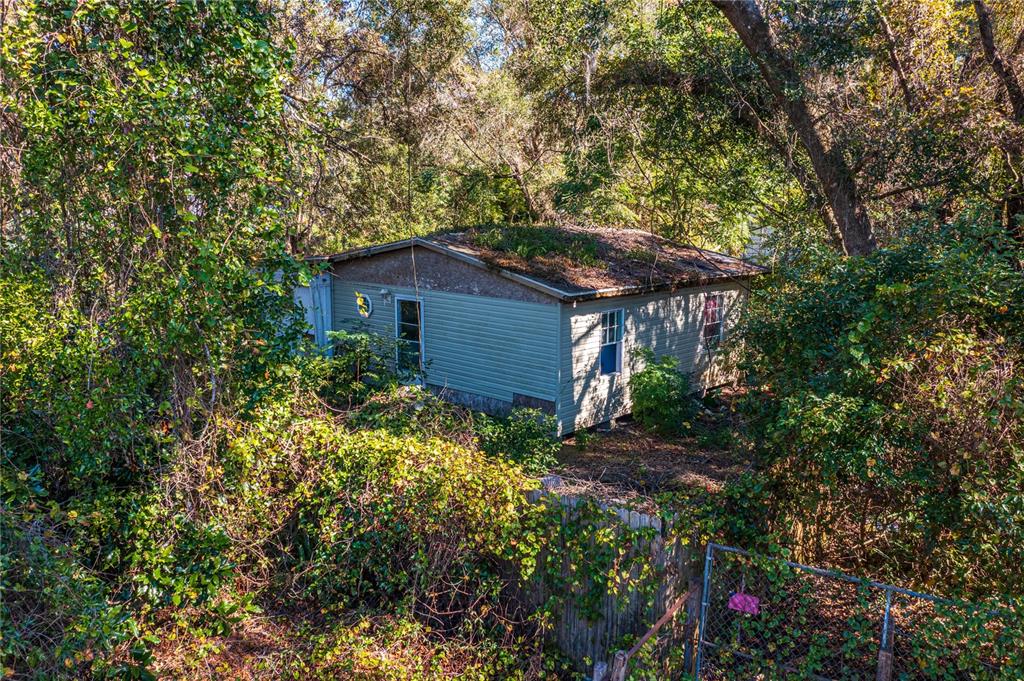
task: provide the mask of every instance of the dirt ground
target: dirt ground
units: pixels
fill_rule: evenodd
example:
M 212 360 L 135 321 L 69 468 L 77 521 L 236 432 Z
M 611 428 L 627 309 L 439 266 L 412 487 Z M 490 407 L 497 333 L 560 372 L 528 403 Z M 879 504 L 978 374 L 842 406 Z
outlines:
M 722 438 L 708 438 L 708 433 L 731 429 L 737 424 L 726 400 L 718 410 L 701 418 L 698 429 L 705 437 L 662 437 L 647 431 L 630 419 L 621 419 L 615 428 L 607 432 L 588 431 L 588 435 L 571 437 L 566 440 L 559 455 L 559 467 L 552 472 L 562 477 L 559 493 L 594 496 L 608 503 L 621 504 L 646 512 L 656 509 L 654 501 L 659 493 L 688 489 L 701 489 L 713 493 L 720 491 L 725 483 L 749 469 L 750 461 L 735 444 L 725 445 L 718 443 Z

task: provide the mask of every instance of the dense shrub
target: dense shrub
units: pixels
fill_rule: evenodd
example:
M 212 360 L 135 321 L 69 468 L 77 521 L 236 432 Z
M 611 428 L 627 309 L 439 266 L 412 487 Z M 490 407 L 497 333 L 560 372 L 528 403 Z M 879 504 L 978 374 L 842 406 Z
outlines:
M 369 679 L 376 681 L 420 681 L 450 679 L 498 679 L 514 681 L 535 678 L 524 665 L 517 647 L 497 638 L 476 635 L 439 636 L 432 628 L 412 618 L 388 614 L 341 621 L 331 626 L 329 630 L 313 632 L 310 637 L 311 650 L 304 661 L 293 665 L 295 678 L 307 678 L 311 668 L 317 671 L 315 678 L 330 679 L 342 678 Z
M 333 344 L 333 355 L 328 357 L 317 354 L 310 358 L 304 370 L 317 384 L 319 393 L 326 403 L 335 408 L 349 408 L 362 404 L 372 394 L 394 388 L 398 383 L 398 377 L 394 370 L 395 342 L 372 333 L 338 331 L 329 333 Z
M 319 453 L 328 459 L 309 502 L 300 508 L 296 549 L 300 558 L 309 546 L 308 565 L 301 581 L 306 592 L 330 600 L 379 606 L 390 603 L 448 611 L 462 598 L 466 607 L 483 593 L 496 594 L 497 560 L 517 556 L 509 541 L 519 534 L 518 515 L 525 487 L 523 478 L 510 468 L 443 440 L 411 441 L 376 431 L 362 431 L 333 441 Z
M 1018 593 L 1024 585 L 1020 572 L 1006 568 L 1024 561 L 1024 504 L 1018 491 L 1024 486 L 1024 383 L 1021 370 L 1024 329 L 1024 274 L 1015 266 L 1016 251 L 998 229 L 989 230 L 968 219 L 939 230 L 921 230 L 867 257 L 842 259 L 829 254 L 811 255 L 792 267 L 780 268 L 770 286 L 756 293 L 745 328 L 746 368 L 757 383 L 746 406 L 762 457 L 775 529 L 800 528 L 791 539 L 805 561 L 846 563 L 848 568 L 946 593 Z
M 557 435 L 557 422 L 555 418 L 536 409 L 516 408 L 507 417 L 494 417 L 453 404 L 418 386 L 394 386 L 373 395 L 361 406 L 346 416 L 346 421 L 356 428 L 384 430 L 395 435 L 445 439 L 471 449 L 478 449 L 491 457 L 515 464 L 529 474 L 538 475 L 547 471 L 558 462 L 556 457 L 561 447 L 561 440 Z
M 463 407 L 444 401 L 423 387 L 402 385 L 392 387 L 372 395 L 361 407 L 347 415 L 347 420 L 354 428 L 381 429 L 398 436 L 414 436 L 420 438 L 444 438 L 469 448 L 477 448 L 475 430 L 477 421 L 481 416 Z
M 166 607 L 192 609 L 202 618 L 222 603 L 235 576 L 227 557 L 231 536 L 206 511 L 213 487 L 192 486 L 211 441 L 217 412 L 244 412 L 283 390 L 297 336 L 290 290 L 300 266 L 285 251 L 280 209 L 283 148 L 275 126 L 281 107 L 278 72 L 283 56 L 270 45 L 271 20 L 253 1 L 160 5 L 98 1 L 70 7 L 61 3 L 7 4 L 0 35 L 0 136 L 15 153 L 0 165 L 0 208 L 5 218 L 0 240 L 0 369 L 3 385 L 3 432 L 0 447 L 0 590 L 0 654 L 4 673 L 43 678 L 145 675 L 154 641 L 148 632 L 153 614 Z
M 555 418 L 536 409 L 516 408 L 505 418 L 490 418 L 482 415 L 478 417 L 476 428 L 479 437 L 481 449 L 489 456 L 503 458 L 513 462 L 529 473 L 539 475 L 551 469 L 557 462 L 556 457 L 561 447 L 561 442 L 557 435 L 557 422 Z
M 629 383 L 634 418 L 645 427 L 664 435 L 676 435 L 690 430 L 697 413 L 698 405 L 691 393 L 690 377 L 678 369 L 678 359 L 668 354 L 655 361 L 654 354 L 650 349 L 640 348 L 637 353 L 645 363 L 644 369 L 630 376 Z
M 501 595 L 509 579 L 530 572 L 541 541 L 533 529 L 537 510 L 524 503 L 528 480 L 516 467 L 445 439 L 395 434 L 382 430 L 347 430 L 341 423 L 282 404 L 261 412 L 260 419 L 223 424 L 230 437 L 223 450 L 219 479 L 224 501 L 212 513 L 227 523 L 234 538 L 232 560 L 251 578 L 266 574 L 263 587 L 295 604 L 305 603 L 316 609 L 330 607 L 332 612 L 400 612 L 428 623 L 436 631 L 458 632 L 467 626 L 478 626 L 480 636 L 504 635 Z

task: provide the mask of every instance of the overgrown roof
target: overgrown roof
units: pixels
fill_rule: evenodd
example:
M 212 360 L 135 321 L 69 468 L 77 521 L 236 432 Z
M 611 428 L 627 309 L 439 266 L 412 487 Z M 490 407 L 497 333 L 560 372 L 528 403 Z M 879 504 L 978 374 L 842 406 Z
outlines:
M 766 272 L 764 268 L 734 257 L 678 243 L 640 230 L 615 228 L 509 226 L 505 227 L 478 227 L 455 232 L 446 232 L 340 253 L 323 259 L 334 262 L 366 257 L 415 245 L 424 247 L 485 267 L 564 300 L 575 300 L 671 289 L 749 277 Z

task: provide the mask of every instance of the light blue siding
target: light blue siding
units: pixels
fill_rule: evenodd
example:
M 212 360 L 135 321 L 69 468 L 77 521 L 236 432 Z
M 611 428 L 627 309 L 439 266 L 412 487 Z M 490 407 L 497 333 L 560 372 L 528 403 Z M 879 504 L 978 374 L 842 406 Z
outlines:
M 370 332 L 389 338 L 394 337 L 394 321 L 395 313 L 394 298 L 387 300 L 380 293 L 381 285 L 357 284 L 334 279 L 332 290 L 333 303 L 332 316 L 335 330 L 358 331 Z M 369 318 L 361 318 L 357 311 L 355 294 L 356 290 L 368 296 L 373 306 L 373 311 Z M 401 294 L 402 290 L 393 292 Z
M 426 382 L 511 404 L 515 393 L 554 402 L 562 435 L 631 412 L 628 385 L 629 375 L 642 368 L 633 351 L 639 347 L 652 348 L 657 356 L 672 354 L 680 360 L 680 367 L 705 385 L 719 384 L 726 379 L 710 360 L 701 340 L 704 300 L 708 292 L 723 291 L 727 293 L 726 329 L 732 327 L 746 294 L 738 283 L 685 289 L 676 292 L 593 300 L 577 303 L 542 303 L 421 289 Z M 395 296 L 416 296 L 413 288 L 333 279 L 333 322 L 336 329 L 366 330 L 388 338 L 394 338 Z M 621 374 L 602 376 L 597 368 L 600 348 L 600 312 L 620 308 L 624 309 L 623 362 Z M 355 295 L 357 290 L 371 299 L 374 313 L 366 320 L 357 315 Z
M 421 289 L 425 375 L 428 383 L 511 403 L 515 393 L 553 402 L 557 401 L 559 309 L 557 304 L 545 304 Z M 415 296 L 415 291 L 408 288 L 334 280 L 334 321 L 336 328 L 352 330 L 363 329 L 390 338 L 394 337 L 394 296 Z M 374 310 L 369 319 L 360 318 L 356 310 L 355 295 L 356 290 L 370 297 Z M 380 293 L 383 287 L 390 291 L 391 301 Z
M 722 384 L 726 379 L 702 342 L 704 300 L 708 292 L 726 293 L 726 333 L 733 326 L 746 294 L 738 283 L 711 286 L 689 288 L 675 292 L 592 300 L 576 304 L 564 303 L 559 324 L 564 343 L 560 353 L 559 403 L 557 413 L 561 432 L 565 433 L 606 421 L 631 411 L 628 381 L 631 374 L 642 369 L 642 363 L 635 355 L 635 349 L 643 347 L 652 349 L 657 357 L 671 354 L 679 360 L 680 369 L 693 375 L 696 384 L 708 386 Z M 600 375 L 598 361 L 601 344 L 601 312 L 622 308 L 624 312 L 623 358 L 621 374 Z

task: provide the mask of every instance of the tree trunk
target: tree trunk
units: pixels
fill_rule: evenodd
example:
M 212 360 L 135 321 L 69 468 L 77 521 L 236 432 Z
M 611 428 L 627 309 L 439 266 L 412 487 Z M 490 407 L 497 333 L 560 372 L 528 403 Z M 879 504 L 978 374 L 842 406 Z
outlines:
M 864 203 L 858 193 L 851 170 L 840 150 L 827 147 L 807 104 L 799 74 L 794 66 L 779 49 L 777 42 L 756 0 L 711 0 L 731 24 L 758 66 L 778 106 L 783 110 L 807 153 L 816 176 L 841 235 L 845 252 L 850 255 L 863 255 L 871 252 L 878 247 Z
M 520 171 L 518 163 L 514 163 L 508 162 L 510 173 L 517 184 L 524 198 L 524 204 L 528 215 L 529 221 L 534 222 L 541 220 L 541 215 L 528 184 L 524 173 Z
M 1011 109 L 1010 118 L 1018 126 L 1024 127 L 1024 90 L 1013 67 L 1012 62 L 1003 58 L 995 44 L 993 11 L 981 0 L 974 0 L 973 5 L 977 16 L 982 47 L 987 62 L 1007 93 Z M 1014 178 L 1005 196 L 1006 226 L 1012 237 L 1019 243 L 1024 245 L 1024 151 L 1019 139 L 1004 146 L 1010 171 Z
M 1006 90 L 1010 103 L 1014 120 L 1020 124 L 1024 124 L 1024 91 L 1013 68 L 1012 63 L 1004 59 L 995 45 L 993 11 L 981 0 L 974 0 L 973 4 L 978 19 L 981 41 L 986 60 Z

